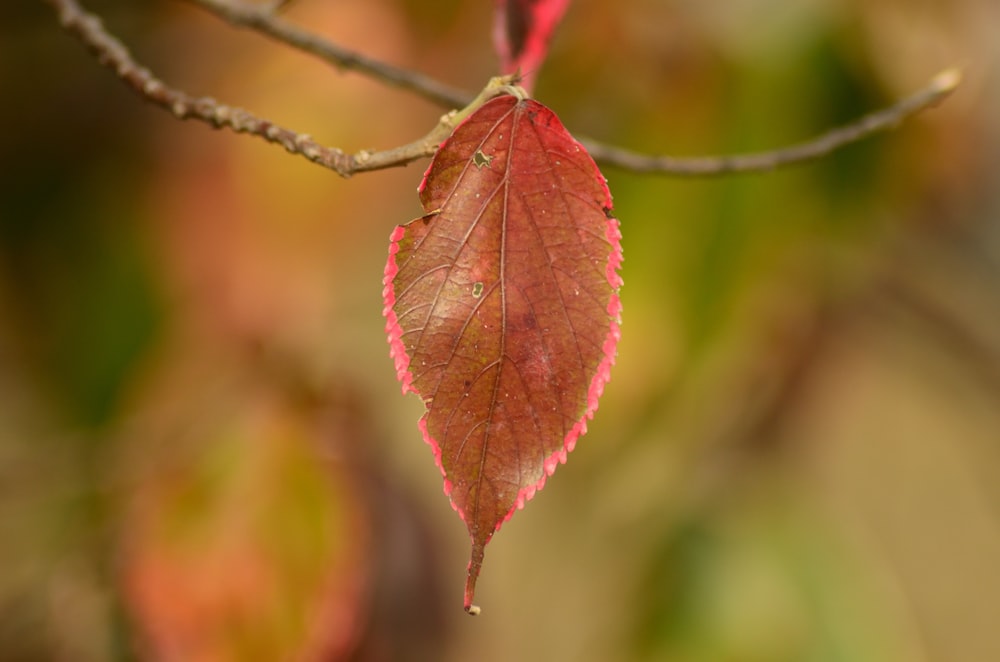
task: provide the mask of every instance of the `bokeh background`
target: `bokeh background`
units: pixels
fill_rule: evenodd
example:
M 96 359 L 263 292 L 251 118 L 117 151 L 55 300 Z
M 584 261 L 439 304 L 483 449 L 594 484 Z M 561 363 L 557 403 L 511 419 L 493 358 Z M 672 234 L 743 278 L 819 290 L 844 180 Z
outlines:
M 425 164 L 344 180 L 262 141 L 176 120 L 139 100 L 66 34 L 43 3 L 5 3 L 0 12 L 0 495 L 0 661 L 184 660 L 667 660 L 679 662 L 974 662 L 1000 659 L 1000 67 L 1000 6 L 993 0 L 621 0 L 575 0 L 535 90 L 573 132 L 645 151 L 698 155 L 765 149 L 800 140 L 911 93 L 945 67 L 964 66 L 965 82 L 952 99 L 899 128 L 810 165 L 767 174 L 689 181 L 606 169 L 624 234 L 624 323 L 618 363 L 590 432 L 540 495 L 493 538 L 476 595 L 484 615 L 472 620 L 460 608 L 469 541 L 417 429 L 419 400 L 399 393 L 383 332 L 381 279 L 390 229 L 420 213 L 415 191 Z M 397 146 L 426 133 L 444 109 L 223 24 L 186 2 L 97 0 L 89 4 L 163 79 L 191 93 L 211 95 L 350 151 Z M 296 0 L 287 18 L 351 47 L 476 91 L 497 68 L 490 41 L 492 2 L 450 0 Z

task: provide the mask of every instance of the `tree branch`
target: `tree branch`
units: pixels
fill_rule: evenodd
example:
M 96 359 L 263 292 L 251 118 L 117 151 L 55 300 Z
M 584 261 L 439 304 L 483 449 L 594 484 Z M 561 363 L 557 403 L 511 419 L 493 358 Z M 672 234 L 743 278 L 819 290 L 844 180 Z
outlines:
M 258 117 L 243 109 L 228 106 L 208 97 L 194 97 L 168 86 L 145 68 L 136 63 L 125 46 L 107 31 L 98 17 L 83 10 L 75 0 L 43 0 L 56 9 L 62 26 L 83 42 L 102 64 L 110 69 L 135 92 L 148 101 L 167 110 L 179 119 L 197 119 L 218 128 L 226 127 L 238 133 L 247 133 L 284 147 L 288 152 L 300 155 L 345 177 L 356 173 L 403 165 L 433 155 L 438 146 L 467 114 L 493 96 L 511 91 L 511 79 L 502 77 L 494 79 L 472 103 L 461 111 L 452 111 L 444 115 L 436 126 L 424 137 L 407 145 L 384 151 L 372 152 L 365 150 L 352 154 L 318 144 L 309 135 L 295 132 Z
M 865 116 L 856 121 L 810 140 L 783 148 L 748 154 L 699 157 L 677 157 L 643 154 L 582 137 L 580 141 L 598 163 L 639 173 L 694 177 L 765 171 L 818 159 L 844 146 L 861 140 L 875 133 L 893 128 L 907 118 L 943 101 L 960 84 L 961 74 L 957 69 L 949 69 L 937 75 L 926 88 L 889 107 Z M 292 47 L 311 53 L 338 67 L 355 68 L 386 82 L 407 89 L 447 107 L 460 107 L 468 103 L 468 97 L 432 79 L 392 67 L 350 52 L 343 48 L 318 36 L 300 30 L 277 18 L 272 10 L 249 6 L 242 0 L 189 0 L 232 24 L 256 30 Z M 363 60 L 364 66 L 354 64 Z
M 818 159 L 840 148 L 863 139 L 875 133 L 893 128 L 906 119 L 941 102 L 957 88 L 961 80 L 961 71 L 953 68 L 938 73 L 925 88 L 889 107 L 864 116 L 852 123 L 832 130 L 813 139 L 780 149 L 738 155 L 685 158 L 647 155 L 585 139 L 581 141 L 597 162 L 640 173 L 695 177 L 765 171 Z
M 242 109 L 228 106 L 208 97 L 194 97 L 171 87 L 135 62 L 126 47 L 106 30 L 98 17 L 83 10 L 75 0 L 42 0 L 57 9 L 62 26 L 81 41 L 110 69 L 139 95 L 182 119 L 194 119 L 241 133 L 253 134 L 347 177 L 355 173 L 404 165 L 432 155 L 461 119 L 490 98 L 510 89 L 511 79 L 495 79 L 470 103 L 465 94 L 420 74 L 400 69 L 348 50 L 311 33 L 305 32 L 277 18 L 271 10 L 250 6 L 238 0 L 190 0 L 235 25 L 257 30 L 280 42 L 312 54 L 340 68 L 357 70 L 387 83 L 411 91 L 437 103 L 453 107 L 465 106 L 462 111 L 449 111 L 425 137 L 406 145 L 377 153 L 365 150 L 352 154 L 316 143 L 309 135 L 284 128 Z M 685 158 L 645 155 L 585 138 L 581 142 L 598 163 L 641 173 L 681 176 L 705 176 L 762 171 L 820 158 L 843 146 L 899 124 L 907 118 L 942 101 L 959 85 L 961 74 L 956 68 L 939 73 L 926 88 L 892 106 L 809 141 L 777 150 L 740 155 Z
M 275 15 L 276 6 L 265 6 L 253 5 L 237 0 L 188 0 L 233 25 L 258 31 L 280 42 L 316 56 L 341 70 L 356 70 L 391 85 L 417 94 L 443 107 L 450 108 L 462 108 L 471 102 L 471 95 L 419 73 L 393 66 L 345 48 L 319 36 L 301 29 Z

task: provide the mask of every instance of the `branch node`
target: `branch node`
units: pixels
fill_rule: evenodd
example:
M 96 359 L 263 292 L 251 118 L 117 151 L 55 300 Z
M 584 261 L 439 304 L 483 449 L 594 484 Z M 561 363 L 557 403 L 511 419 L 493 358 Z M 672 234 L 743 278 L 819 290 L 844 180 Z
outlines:
M 142 92 L 147 96 L 154 97 L 160 95 L 164 90 L 164 85 L 157 79 L 151 78 L 145 82 L 142 87 Z

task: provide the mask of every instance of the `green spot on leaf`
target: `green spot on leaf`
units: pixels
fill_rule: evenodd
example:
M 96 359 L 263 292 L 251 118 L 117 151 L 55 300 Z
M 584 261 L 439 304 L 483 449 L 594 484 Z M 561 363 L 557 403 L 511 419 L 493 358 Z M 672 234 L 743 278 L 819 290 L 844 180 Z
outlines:
M 493 155 L 487 155 L 483 152 L 481 150 L 477 150 L 473 157 L 473 163 L 479 168 L 485 167 L 489 167 L 494 157 Z

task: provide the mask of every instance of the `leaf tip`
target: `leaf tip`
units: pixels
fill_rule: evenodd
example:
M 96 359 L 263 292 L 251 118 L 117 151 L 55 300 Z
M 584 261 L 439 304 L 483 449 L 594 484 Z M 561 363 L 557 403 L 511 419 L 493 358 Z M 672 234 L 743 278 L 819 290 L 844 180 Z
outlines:
M 481 608 L 473 603 L 476 584 L 481 568 L 484 557 L 485 542 L 476 540 L 475 534 L 473 534 L 473 542 L 470 560 L 468 567 L 464 596 L 464 610 L 471 615 L 477 615 L 481 612 Z

